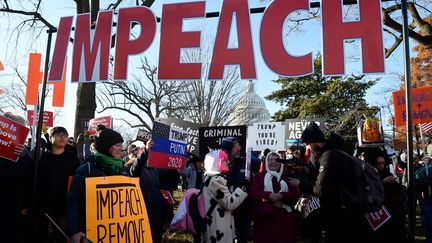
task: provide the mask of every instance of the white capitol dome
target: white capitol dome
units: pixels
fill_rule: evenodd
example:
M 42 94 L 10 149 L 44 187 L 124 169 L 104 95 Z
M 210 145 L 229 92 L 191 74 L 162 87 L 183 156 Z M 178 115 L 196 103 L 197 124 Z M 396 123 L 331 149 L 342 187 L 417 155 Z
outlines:
M 254 92 L 254 85 L 253 81 L 249 80 L 247 84 L 247 90 L 246 94 L 242 97 L 236 105 L 234 111 L 230 117 L 229 126 L 240 125 L 251 125 L 257 122 L 270 122 L 270 114 L 266 107 L 264 100 Z

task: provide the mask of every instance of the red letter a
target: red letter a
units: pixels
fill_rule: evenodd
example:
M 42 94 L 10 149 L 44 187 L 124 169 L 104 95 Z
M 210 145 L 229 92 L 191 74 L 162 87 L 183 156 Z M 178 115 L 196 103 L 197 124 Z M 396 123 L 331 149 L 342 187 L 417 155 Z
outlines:
M 223 2 L 213 54 L 209 75 L 209 79 L 223 79 L 224 65 L 240 65 L 241 79 L 256 79 L 256 75 L 252 40 L 249 13 L 249 9 L 247 0 L 224 0 Z M 228 48 L 229 36 L 233 18 L 233 14 L 235 14 L 237 22 L 238 41 L 238 48 L 232 49 Z

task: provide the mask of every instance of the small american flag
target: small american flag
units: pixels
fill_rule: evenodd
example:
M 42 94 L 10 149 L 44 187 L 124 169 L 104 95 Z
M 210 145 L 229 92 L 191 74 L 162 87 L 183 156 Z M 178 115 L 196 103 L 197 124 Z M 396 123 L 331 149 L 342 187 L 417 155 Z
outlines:
M 421 124 L 421 127 L 423 131 L 424 132 L 426 133 L 432 130 L 432 122 L 428 122 L 430 123 L 425 123 Z

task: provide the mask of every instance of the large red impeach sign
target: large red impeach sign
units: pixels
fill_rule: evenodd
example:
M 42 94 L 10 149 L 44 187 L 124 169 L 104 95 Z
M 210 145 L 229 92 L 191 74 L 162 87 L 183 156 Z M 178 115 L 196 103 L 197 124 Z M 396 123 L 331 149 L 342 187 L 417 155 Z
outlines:
M 361 39 L 363 73 L 377 73 L 384 72 L 384 54 L 382 32 L 381 7 L 380 0 L 359 1 L 359 21 L 343 22 L 341 0 L 321 0 L 322 17 L 323 63 L 323 74 L 327 76 L 344 74 L 344 39 Z M 208 79 L 215 80 L 223 79 L 224 65 L 239 65 L 241 79 L 256 79 L 255 54 L 252 40 L 250 12 L 247 0 L 224 0 L 222 4 Z M 201 31 L 182 31 L 183 19 L 205 18 L 205 0 L 195 2 L 164 4 L 162 8 L 158 74 L 159 79 L 201 80 L 201 63 L 184 63 L 180 61 L 181 48 L 200 48 Z M 309 10 L 309 0 L 273 0 L 265 10 L 260 28 L 260 49 L 267 66 L 278 75 L 291 77 L 307 75 L 313 72 L 313 58 L 311 53 L 301 56 L 294 56 L 287 52 L 284 46 L 282 32 L 285 19 L 292 13 Z M 72 59 L 72 82 L 100 81 L 107 80 L 109 76 L 109 63 L 112 35 L 113 11 L 103 11 L 99 13 L 92 39 L 90 27 L 90 14 L 81 14 L 76 17 Z M 127 79 L 127 60 L 129 56 L 140 54 L 149 48 L 156 35 L 156 17 L 148 7 L 121 8 L 118 13 L 115 47 L 114 79 L 121 80 Z M 57 36 L 49 79 L 50 81 L 61 80 L 65 60 L 73 23 L 73 16 L 61 18 Z M 228 48 L 230 30 L 234 20 L 237 24 L 238 48 Z M 139 25 L 141 30 L 138 36 L 131 38 L 131 27 L 134 23 Z

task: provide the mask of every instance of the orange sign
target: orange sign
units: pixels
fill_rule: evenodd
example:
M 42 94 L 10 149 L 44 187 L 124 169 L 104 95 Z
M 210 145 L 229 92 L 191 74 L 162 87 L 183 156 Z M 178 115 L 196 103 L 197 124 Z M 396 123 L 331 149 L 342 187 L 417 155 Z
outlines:
M 0 71 L 3 71 L 4 70 L 4 66 L 2 62 L 0 60 Z
M 432 122 L 432 87 L 425 87 L 423 88 L 412 89 L 411 100 L 412 113 L 411 116 L 413 125 L 429 122 Z M 395 126 L 401 126 L 405 125 L 407 116 L 406 111 L 406 107 L 405 90 L 402 90 L 392 93 L 393 99 L 394 110 L 395 116 Z
M 93 242 L 119 242 L 123 243 L 130 242 L 139 242 L 152 243 L 151 232 L 144 199 L 140 187 L 139 178 L 131 178 L 123 176 L 107 176 L 105 177 L 94 177 L 85 179 L 86 187 L 86 237 Z
M 25 101 L 27 105 L 37 105 L 38 90 L 39 84 L 42 84 L 43 74 L 41 71 L 41 53 L 30 53 L 29 58 L 28 75 L 27 80 L 26 97 Z M 64 105 L 66 70 L 67 62 L 65 62 L 63 72 L 63 79 L 59 82 L 47 82 L 53 85 L 53 97 L 52 106 L 59 107 L 63 107 Z

